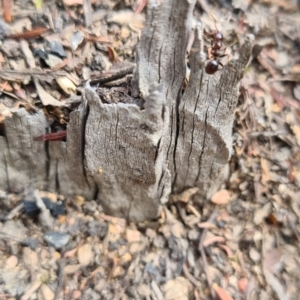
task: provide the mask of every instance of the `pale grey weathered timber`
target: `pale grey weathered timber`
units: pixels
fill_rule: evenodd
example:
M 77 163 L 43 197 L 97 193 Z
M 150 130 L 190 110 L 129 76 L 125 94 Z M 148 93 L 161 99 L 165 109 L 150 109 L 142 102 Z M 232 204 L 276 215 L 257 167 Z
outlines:
M 198 27 L 190 57 L 191 73 L 188 85 L 180 102 L 179 109 L 179 126 L 177 144 L 175 152 L 175 168 L 176 172 L 173 175 L 174 183 L 173 181 L 174 192 L 181 192 L 184 188 L 191 187 L 198 187 L 199 191 L 197 199 L 200 201 L 209 197 L 218 190 L 225 177 L 226 167 L 232 151 L 232 127 L 234 119 L 234 112 L 237 104 L 239 92 L 239 83 L 243 76 L 244 70 L 250 58 L 253 38 L 252 36 L 248 36 L 243 46 L 240 50 L 239 58 L 231 60 L 223 69 L 213 75 L 208 75 L 205 71 L 205 56 L 201 55 L 197 50 L 202 48 L 201 32 Z
M 5 120 L 6 136 L 4 137 L 0 137 L 1 155 L 1 172 L 0 188 L 5 190 L 8 189 L 12 191 L 19 191 L 30 182 L 35 182 L 40 188 L 41 185 L 46 183 L 46 179 L 47 158 L 45 150 L 45 145 L 42 143 L 37 143 L 32 139 L 44 133 L 47 126 L 46 117 L 42 111 L 30 115 L 23 107 L 17 111 L 13 113 L 12 117 Z M 2 173 L 5 169 L 5 174 Z
M 104 89 L 99 88 L 102 93 L 97 93 L 97 88 L 86 85 L 81 105 L 71 113 L 67 129 L 67 142 L 37 142 L 33 139 L 45 133 L 48 124 L 42 112 L 30 115 L 22 109 L 5 120 L 6 136 L 0 138 L 0 177 L 0 189 L 19 189 L 29 183 L 35 183 L 37 187 L 46 181 L 46 188 L 68 195 L 81 195 L 89 199 L 97 198 L 102 204 L 105 212 L 134 221 L 148 220 L 158 216 L 162 204 L 166 203 L 171 192 L 178 193 L 189 187 L 198 187 L 199 191 L 193 200 L 199 203 L 207 198 L 220 187 L 224 178 L 227 164 L 232 151 L 231 131 L 239 92 L 239 83 L 251 54 L 252 40 L 249 36 L 240 50 L 239 58 L 231 61 L 221 70 L 212 75 L 206 74 L 204 69 L 207 62 L 203 47 L 200 25 L 193 20 L 193 12 L 195 1 L 181 0 L 165 0 L 158 4 L 156 0 L 148 1 L 147 20 L 137 51 L 136 68 L 132 79 L 131 94 L 133 98 L 127 97 L 125 103 L 107 103 L 104 97 Z M 182 87 L 186 74 L 186 51 L 189 38 L 194 28 L 195 38 L 190 54 L 189 61 L 191 72 L 188 84 L 183 92 Z
M 152 85 L 146 98 L 145 109 L 141 110 L 136 104 L 103 104 L 94 90 L 88 86 L 85 90 L 85 96 L 88 100 L 90 111 L 86 125 L 85 138 L 86 142 L 85 153 L 87 168 L 92 174 L 99 189 L 99 197 L 104 208 L 108 213 L 132 220 L 139 221 L 157 216 L 161 202 L 166 202 L 170 191 L 170 175 L 166 167 L 163 150 L 160 146 L 168 130 L 168 115 L 164 116 L 162 112 L 167 109 L 161 85 Z

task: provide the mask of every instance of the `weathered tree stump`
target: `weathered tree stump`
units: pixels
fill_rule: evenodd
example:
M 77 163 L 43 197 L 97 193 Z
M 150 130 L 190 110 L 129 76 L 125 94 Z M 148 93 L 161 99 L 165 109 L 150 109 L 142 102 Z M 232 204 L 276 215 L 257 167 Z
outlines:
M 67 142 L 44 143 L 33 141 L 38 136 L 44 134 L 48 125 L 42 110 L 35 114 L 29 114 L 23 109 L 18 110 L 12 117 L 5 120 L 6 135 L 0 138 L 0 162 L 1 189 L 20 190 L 30 183 L 36 186 L 58 191 L 66 195 L 79 194 L 89 199 L 98 198 L 107 213 L 135 221 L 141 221 L 157 217 L 162 204 L 166 203 L 171 192 L 178 193 L 189 187 L 199 187 L 195 202 L 205 199 L 218 189 L 222 183 L 232 147 L 231 132 L 239 91 L 239 84 L 251 53 L 251 37 L 247 37 L 240 51 L 238 59 L 232 60 L 221 70 L 212 75 L 207 75 L 204 68 L 207 61 L 204 53 L 200 25 L 194 21 L 193 12 L 195 1 L 181 0 L 166 0 L 158 5 L 155 0 L 148 3 L 147 20 L 137 51 L 136 67 L 132 80 L 131 95 L 125 103 L 106 103 L 96 89 L 87 85 L 80 106 L 72 112 L 67 128 Z M 191 69 L 190 79 L 184 92 L 182 88 L 186 75 L 186 48 L 193 29 L 195 33 L 195 39 L 190 53 L 189 62 Z

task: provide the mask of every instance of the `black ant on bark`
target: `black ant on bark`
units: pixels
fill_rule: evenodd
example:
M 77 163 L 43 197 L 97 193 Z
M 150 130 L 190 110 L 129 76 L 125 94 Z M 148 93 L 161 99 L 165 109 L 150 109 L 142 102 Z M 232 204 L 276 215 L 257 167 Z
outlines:
M 222 57 L 226 56 L 228 54 L 222 54 L 221 47 L 222 49 L 223 36 L 221 32 L 217 29 L 216 22 L 215 17 L 211 16 L 214 20 L 215 22 L 215 26 L 216 30 L 215 30 L 211 32 L 206 32 L 204 28 L 204 35 L 211 39 L 211 54 L 214 58 L 208 62 L 205 68 L 206 73 L 209 74 L 214 74 L 215 72 L 219 70 L 219 66 L 220 64 L 223 68 L 224 67 L 222 63 L 218 60 Z

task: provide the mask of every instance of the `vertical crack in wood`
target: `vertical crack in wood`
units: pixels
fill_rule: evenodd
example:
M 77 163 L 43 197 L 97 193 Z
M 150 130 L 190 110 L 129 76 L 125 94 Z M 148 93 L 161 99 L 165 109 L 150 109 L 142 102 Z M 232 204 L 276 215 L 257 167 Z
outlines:
M 46 176 L 46 181 L 49 182 L 50 174 L 50 158 L 49 147 L 49 143 L 50 142 L 46 141 L 44 143 L 44 148 L 46 156 L 45 172 Z
M 173 162 L 174 174 L 176 174 L 177 173 L 176 168 L 176 152 L 178 139 L 179 133 L 179 125 L 180 127 L 179 120 L 179 109 L 181 94 L 180 96 L 181 91 L 179 91 L 176 101 L 175 108 L 174 106 L 175 112 L 175 125 L 176 123 L 175 130 L 175 134 L 173 144 L 174 142 L 173 151 L 173 156 L 172 154 Z M 172 139 L 170 139 L 170 143 L 172 143 Z M 172 135 L 171 136 L 172 138 Z M 172 185 L 173 187 L 173 184 Z
M 195 124 L 196 112 L 197 109 L 200 96 L 201 88 L 202 86 L 203 72 L 201 74 L 199 87 L 198 94 L 196 98 L 196 100 L 194 108 L 193 116 L 192 129 L 191 140 L 191 144 L 189 153 L 188 158 L 188 166 L 187 170 L 191 169 L 190 168 L 190 160 L 193 147 L 194 139 Z M 184 182 L 185 187 L 186 185 L 187 175 Z
M 60 192 L 60 187 L 59 172 L 59 159 L 57 159 L 56 162 L 55 177 L 55 189 L 56 191 Z
M 4 168 L 5 174 L 1 174 L 2 176 L 0 177 L 5 178 L 6 184 L 6 185 L 1 182 L 1 189 L 6 190 L 7 188 L 10 192 L 11 188 L 9 180 L 8 164 L 7 157 L 8 144 L 6 135 L 6 133 L 4 137 L 0 137 L 0 142 L 2 146 L 3 147 L 0 147 L 2 153 L 2 157 L 1 157 L 4 164 Z
M 129 103 L 105 104 L 92 87 L 86 86 L 82 104 L 71 113 L 67 131 L 68 135 L 67 142 L 43 143 L 35 142 L 34 138 L 43 134 L 47 125 L 45 116 L 42 111 L 30 117 L 24 109 L 19 109 L 12 117 L 5 119 L 6 137 L 0 141 L 5 149 L 1 158 L 5 165 L 1 172 L 6 173 L 7 185 L 12 189 L 24 186 L 31 180 L 36 179 L 39 184 L 48 179 L 50 190 L 56 188 L 66 195 L 80 194 L 87 198 L 100 197 L 105 211 L 115 216 L 126 217 L 131 221 L 143 221 L 157 217 L 162 204 L 166 203 L 172 187 L 175 192 L 179 192 L 188 187 L 195 186 L 199 187 L 199 201 L 207 197 L 222 181 L 224 170 L 231 154 L 231 133 L 240 80 L 251 53 L 253 37 L 248 36 L 240 51 L 239 59 L 230 61 L 222 70 L 213 75 L 206 74 L 204 70 L 205 57 L 202 52 L 200 30 L 196 29 L 197 34 L 190 54 L 191 74 L 186 90 L 181 96 L 182 86 L 186 72 L 185 52 L 193 22 L 193 10 L 196 0 L 165 0 L 158 4 L 154 1 L 149 1 L 146 24 L 141 37 L 137 53 L 137 65 L 132 81 L 131 95 L 141 95 L 145 103 L 145 109 Z
M 82 145 L 81 154 L 81 158 L 83 169 L 83 175 L 85 179 L 85 182 L 89 189 L 91 189 L 93 188 L 88 180 L 88 176 L 86 171 L 85 154 L 85 145 L 86 147 L 85 136 L 86 124 L 89 114 L 90 108 L 88 104 L 86 102 L 86 112 L 83 114 L 81 130 L 81 141 Z M 84 99 L 82 99 L 82 102 L 87 101 Z M 84 103 L 81 104 L 84 105 Z M 94 199 L 96 199 L 95 197 Z
M 202 159 L 205 152 L 206 141 L 207 135 L 207 128 L 208 124 L 207 123 L 208 113 L 208 109 L 207 109 L 205 114 L 204 125 L 204 134 L 202 143 L 202 147 L 199 156 L 198 166 L 198 170 L 197 174 L 196 179 L 194 182 L 193 186 L 197 186 L 197 183 L 199 180 L 202 169 Z

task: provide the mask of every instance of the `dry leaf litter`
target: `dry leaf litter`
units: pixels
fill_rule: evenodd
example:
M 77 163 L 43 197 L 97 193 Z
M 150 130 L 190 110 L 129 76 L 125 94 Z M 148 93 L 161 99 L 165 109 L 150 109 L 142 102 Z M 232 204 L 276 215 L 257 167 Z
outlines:
M 219 1 L 197 0 L 195 16 L 201 19 L 206 28 L 214 31 L 215 27 L 211 14 L 218 20 L 217 27 L 224 34 L 228 60 L 238 52 L 239 43 L 247 33 L 255 34 L 256 39 L 251 63 L 245 72 L 233 131 L 234 137 L 233 155 L 230 164 L 230 176 L 220 191 L 200 207 L 194 206 L 192 199 L 195 189 L 188 190 L 179 195 L 173 195 L 158 220 L 141 224 L 129 224 L 124 220 L 105 215 L 99 203 L 78 197 L 71 199 L 60 195 L 34 190 L 30 186 L 22 193 L 0 191 L 0 299 L 37 299 L 41 300 L 62 299 L 165 299 L 169 300 L 202 299 L 284 299 L 299 300 L 300 254 L 300 74 L 299 34 L 300 20 L 298 1 L 243 1 L 239 0 Z M 0 20 L 0 134 L 4 135 L 3 120 L 20 107 L 25 107 L 29 112 L 42 107 L 49 120 L 53 135 L 41 139 L 63 139 L 69 114 L 79 103 L 83 83 L 89 80 L 102 86 L 118 86 L 121 95 L 125 95 L 134 64 L 135 48 L 144 25 L 146 1 L 91 1 L 65 0 L 61 2 L 21 1 L 4 0 L 1 10 L 4 20 Z M 106 92 L 107 102 L 115 101 Z M 122 75 L 114 77 L 121 70 Z

